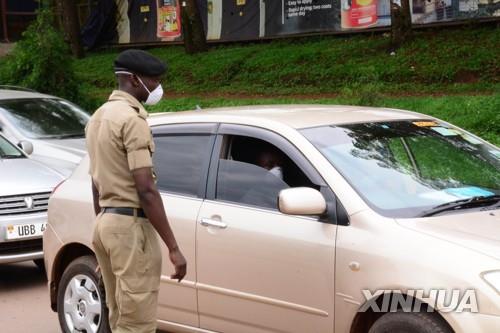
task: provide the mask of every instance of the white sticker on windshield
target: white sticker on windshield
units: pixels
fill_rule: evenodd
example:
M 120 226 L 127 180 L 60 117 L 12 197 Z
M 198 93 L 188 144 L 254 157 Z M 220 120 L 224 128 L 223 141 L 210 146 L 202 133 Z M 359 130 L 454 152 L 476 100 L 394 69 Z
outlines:
M 464 138 L 463 139 L 474 145 L 481 144 L 482 142 L 475 138 L 466 134 L 465 134 L 461 136 Z
M 479 196 L 490 196 L 496 194 L 478 187 L 472 186 L 468 186 L 470 187 L 449 188 L 443 190 L 447 193 L 455 196 L 461 198 L 469 198 Z
M 455 136 L 459 134 L 456 130 L 448 128 L 442 127 L 432 127 L 432 131 L 433 130 L 444 136 Z

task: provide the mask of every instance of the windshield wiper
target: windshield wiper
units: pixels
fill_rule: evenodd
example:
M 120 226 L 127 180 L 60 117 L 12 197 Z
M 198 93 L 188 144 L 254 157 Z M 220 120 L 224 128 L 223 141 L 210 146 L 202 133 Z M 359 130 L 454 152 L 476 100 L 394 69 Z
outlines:
M 24 156 L 22 155 L 12 155 L 6 154 L 4 155 L 0 155 L 0 158 L 5 159 L 9 159 L 24 158 Z
M 86 134 L 82 133 L 77 133 L 75 134 L 67 134 L 57 135 L 42 137 L 42 139 L 62 139 L 79 138 L 84 138 Z
M 84 138 L 85 136 L 85 134 L 83 133 L 79 133 L 75 134 L 71 134 L 61 135 L 58 137 L 61 139 L 78 138 Z
M 491 204 L 497 204 L 500 200 L 500 195 L 492 195 L 490 196 L 477 196 L 470 198 L 465 199 L 461 199 L 443 204 L 434 207 L 421 213 L 416 217 L 427 217 L 431 216 L 447 211 L 459 210 L 460 209 L 487 206 Z

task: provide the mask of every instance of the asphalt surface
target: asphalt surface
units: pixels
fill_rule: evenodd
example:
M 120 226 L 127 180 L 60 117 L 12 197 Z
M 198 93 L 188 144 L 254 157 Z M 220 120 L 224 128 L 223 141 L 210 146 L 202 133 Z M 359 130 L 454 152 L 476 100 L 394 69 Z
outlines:
M 28 332 L 47 333 L 57 333 L 61 332 L 58 321 L 57 314 L 50 309 L 49 297 L 45 273 L 41 272 L 32 262 L 24 262 L 26 263 L 8 264 L 4 264 L 0 265 L 0 331 L 3 333 L 24 333 Z
M 50 306 L 48 288 L 45 273 L 39 270 L 32 261 L 27 262 L 12 264 L 0 264 L 0 333 L 60 333 L 61 331 L 58 320 L 57 314 L 51 310 Z M 159 331 L 156 333 L 163 333 Z

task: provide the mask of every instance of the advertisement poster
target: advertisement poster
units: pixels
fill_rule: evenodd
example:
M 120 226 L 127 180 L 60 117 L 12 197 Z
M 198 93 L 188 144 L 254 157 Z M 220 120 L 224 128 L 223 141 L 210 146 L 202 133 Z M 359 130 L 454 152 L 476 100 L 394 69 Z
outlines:
M 276 1 L 265 1 L 265 36 L 269 37 L 272 36 L 294 34 L 337 30 L 339 26 L 339 19 L 338 0 L 280 0 Z
M 367 28 L 389 26 L 391 23 L 390 0 L 341 0 L 341 30 L 348 30 L 365 29 Z
M 240 41 L 319 32 L 332 32 L 344 30 L 360 30 L 391 25 L 390 0 L 197 0 L 207 39 L 215 41 Z M 182 40 L 182 31 L 181 12 L 182 0 L 99 0 L 115 2 L 116 7 L 116 20 L 117 42 L 122 43 L 147 43 L 177 41 Z M 500 0 L 410 0 L 412 19 L 414 24 L 427 24 L 473 18 L 479 18 L 500 16 Z
M 145 43 L 180 40 L 182 36 L 180 13 L 180 5 L 178 0 L 115 0 L 117 10 L 116 21 L 117 38 L 120 44 L 133 43 Z
M 160 41 L 157 37 L 157 0 L 130 0 L 128 3 L 128 16 L 130 24 L 130 43 L 146 43 L 152 41 Z
M 181 16 L 180 7 L 177 0 L 157 0 L 157 37 L 164 41 L 169 41 L 181 37 Z
M 200 7 L 207 33 L 207 40 L 250 40 L 265 37 L 312 32 L 331 31 L 336 29 L 340 25 L 338 6 L 338 0 L 201 0 Z M 207 12 L 205 16 L 203 11 Z
M 371 27 L 377 25 L 378 18 L 377 11 L 377 0 L 342 0 L 341 11 L 341 25 L 342 29 L 359 29 Z
M 414 24 L 423 24 L 447 21 L 473 18 L 488 17 L 500 17 L 500 0 L 411 0 L 412 12 L 412 19 Z
M 220 39 L 225 40 L 242 40 L 255 39 L 259 38 L 260 8 L 260 0 L 221 0 L 213 2 L 219 6 L 222 5 L 221 32 Z

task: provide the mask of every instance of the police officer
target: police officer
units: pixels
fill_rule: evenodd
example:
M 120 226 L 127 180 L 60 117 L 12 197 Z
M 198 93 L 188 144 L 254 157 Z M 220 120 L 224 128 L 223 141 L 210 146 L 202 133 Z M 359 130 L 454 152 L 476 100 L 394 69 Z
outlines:
M 186 273 L 186 261 L 180 250 L 167 220 L 161 199 L 155 184 L 152 157 L 154 146 L 150 129 L 146 121 L 148 114 L 141 103 L 156 104 L 162 98 L 163 92 L 160 81 L 167 68 L 165 64 L 145 51 L 135 50 L 128 50 L 121 53 L 115 61 L 115 71 L 120 89 L 113 92 L 106 103 L 95 112 L 86 127 L 86 138 L 90 161 L 90 170 L 95 211 L 97 215 L 93 239 L 93 243 L 106 291 L 106 300 L 109 311 L 109 322 L 112 332 L 119 333 L 131 332 L 138 333 L 152 333 L 156 331 L 156 310 L 161 271 L 161 252 L 157 234 L 161 237 L 169 249 L 169 257 L 175 268 L 175 273 L 171 277 L 181 282 Z

